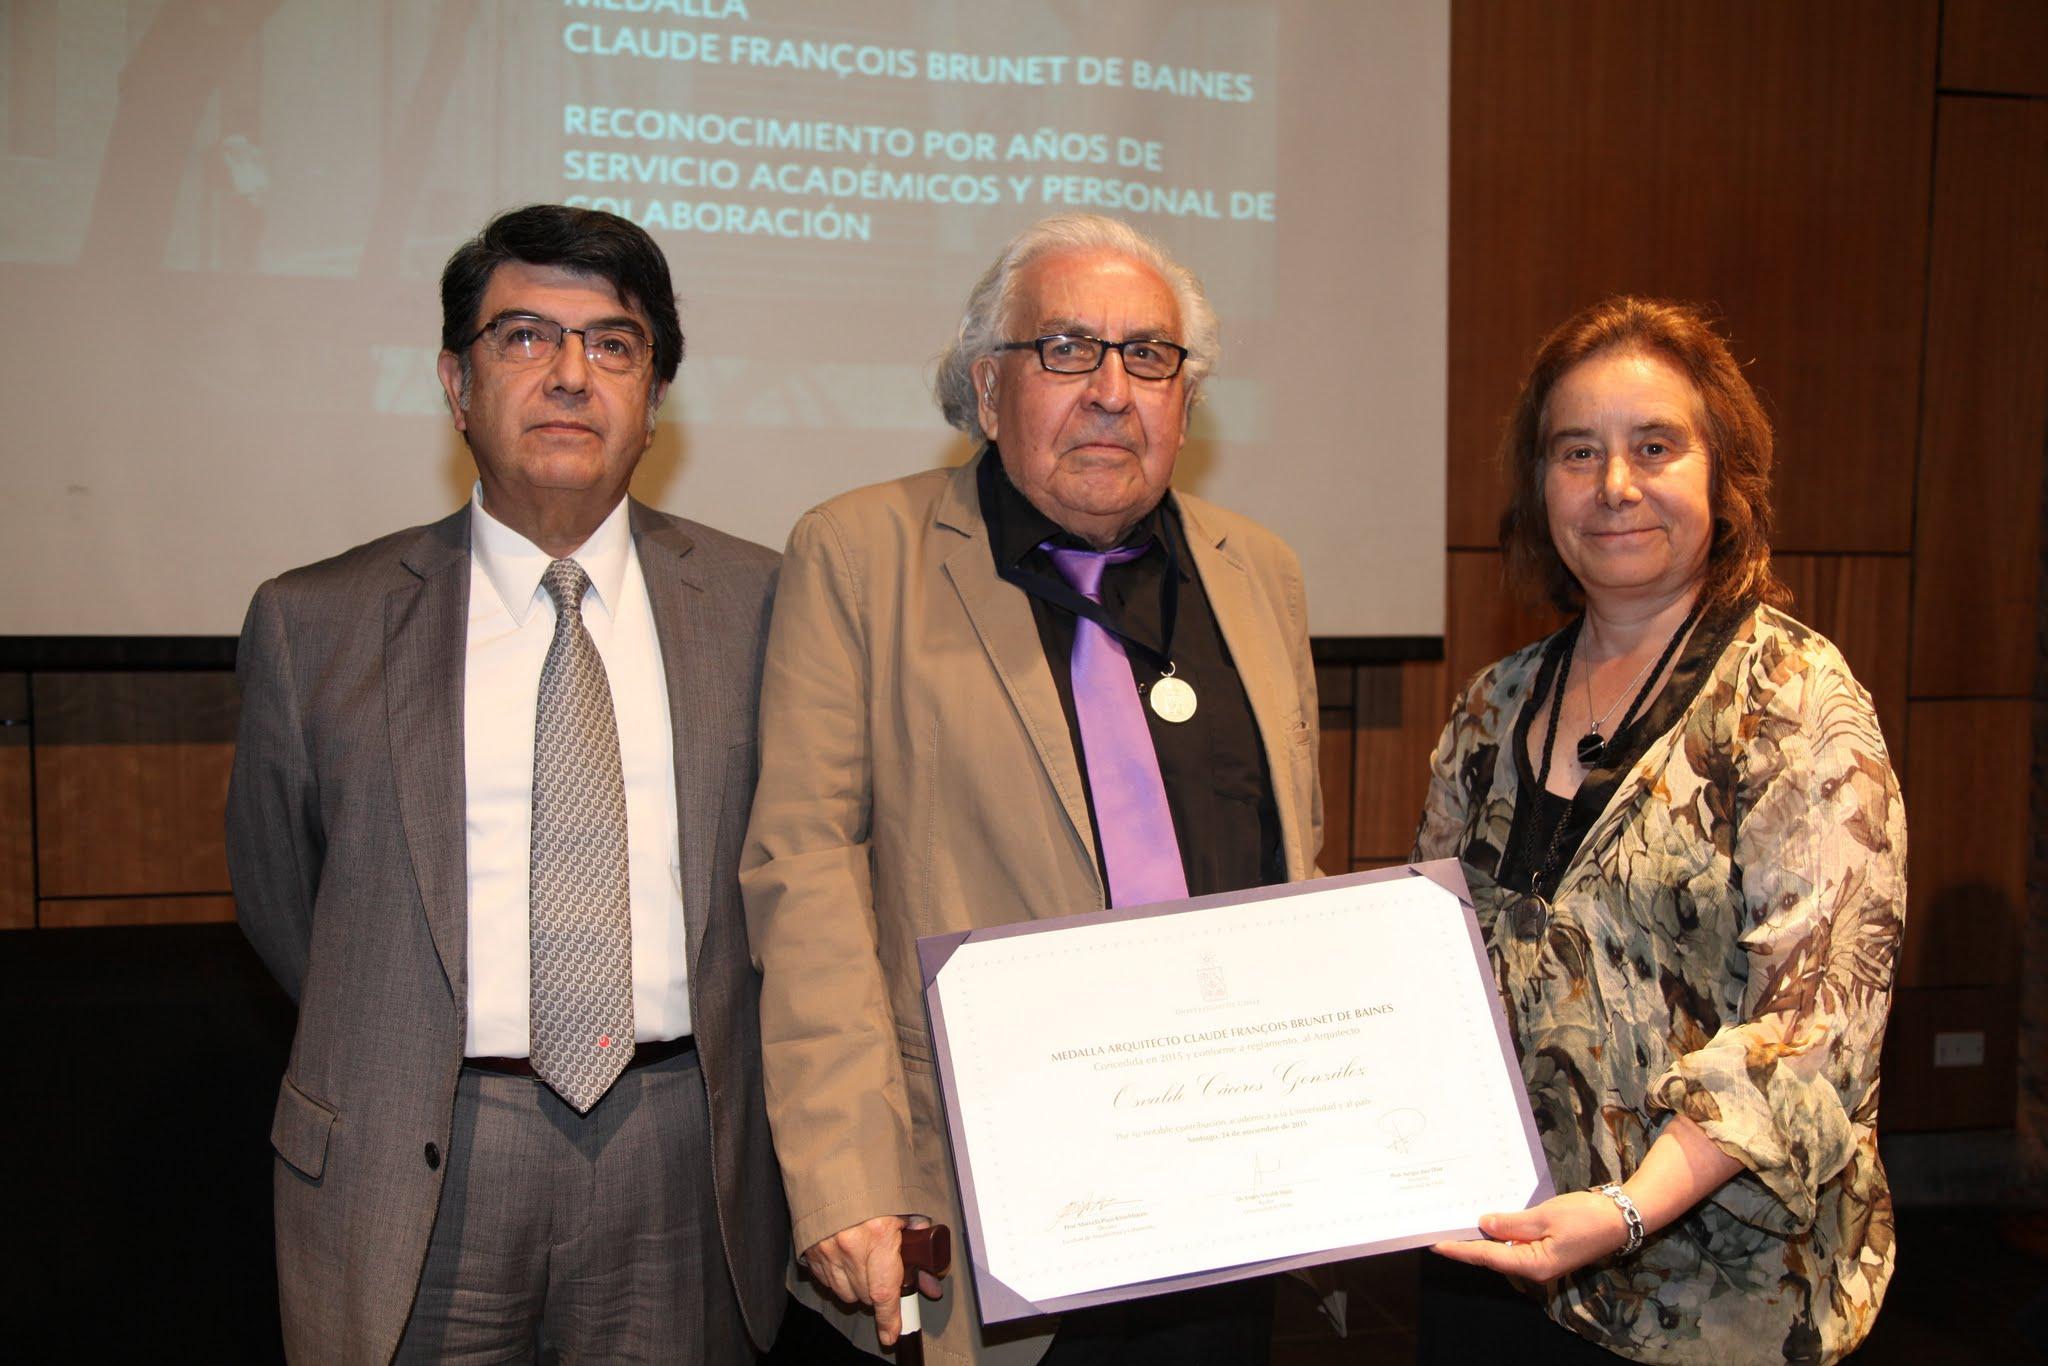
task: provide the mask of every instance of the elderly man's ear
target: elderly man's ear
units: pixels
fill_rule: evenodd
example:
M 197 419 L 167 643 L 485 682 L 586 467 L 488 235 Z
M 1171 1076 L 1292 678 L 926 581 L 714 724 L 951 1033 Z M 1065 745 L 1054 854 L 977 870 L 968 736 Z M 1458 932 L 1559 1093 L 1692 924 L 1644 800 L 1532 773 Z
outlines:
M 995 400 L 997 381 L 997 370 L 994 361 L 985 359 L 976 363 L 975 373 L 979 383 L 978 417 L 983 431 L 990 440 L 998 439 L 998 420 Z

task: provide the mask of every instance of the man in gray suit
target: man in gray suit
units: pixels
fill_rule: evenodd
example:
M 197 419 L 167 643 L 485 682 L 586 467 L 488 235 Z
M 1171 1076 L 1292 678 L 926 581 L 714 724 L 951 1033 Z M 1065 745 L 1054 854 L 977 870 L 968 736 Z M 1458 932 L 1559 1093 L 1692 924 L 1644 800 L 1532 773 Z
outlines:
M 755 704 L 776 559 L 772 552 L 646 508 L 626 492 L 683 349 L 667 264 L 644 231 L 606 213 L 538 205 L 500 216 L 447 263 L 439 374 L 480 476 L 469 505 L 437 523 L 400 532 L 264 583 L 251 603 L 237 659 L 244 706 L 227 816 L 229 855 L 241 926 L 300 1009 L 272 1131 L 280 1294 L 287 1351 L 301 1361 L 525 1360 L 547 1342 L 567 1361 L 748 1362 L 782 1319 L 788 1226 L 766 1121 L 759 1060 L 758 992 L 735 875 L 756 769 Z

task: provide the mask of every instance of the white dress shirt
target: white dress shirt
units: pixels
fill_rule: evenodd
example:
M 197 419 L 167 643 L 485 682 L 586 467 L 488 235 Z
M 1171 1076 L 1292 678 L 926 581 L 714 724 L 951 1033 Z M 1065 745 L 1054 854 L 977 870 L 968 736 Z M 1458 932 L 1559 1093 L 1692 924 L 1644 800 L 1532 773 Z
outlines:
M 529 1055 L 529 878 L 535 719 L 540 676 L 553 635 L 556 610 L 540 579 L 551 557 L 484 510 L 479 485 L 471 497 L 471 575 L 467 632 L 464 717 L 466 802 L 468 1007 L 466 1055 L 524 1057 Z M 605 666 L 615 709 L 627 809 L 635 1039 L 646 1043 L 690 1034 L 672 726 L 663 664 L 651 606 L 623 500 L 572 557 L 592 580 L 584 601 L 584 622 Z

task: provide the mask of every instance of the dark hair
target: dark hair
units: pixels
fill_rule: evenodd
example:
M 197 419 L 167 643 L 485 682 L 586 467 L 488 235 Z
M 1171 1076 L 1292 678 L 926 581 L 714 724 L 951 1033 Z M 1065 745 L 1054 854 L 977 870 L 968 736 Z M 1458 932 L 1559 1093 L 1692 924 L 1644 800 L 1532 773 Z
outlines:
M 1508 584 L 1524 595 L 1570 613 L 1583 605 L 1584 591 L 1552 543 L 1544 494 L 1545 453 L 1542 430 L 1545 405 L 1559 380 L 1577 364 L 1605 352 L 1647 354 L 1666 360 L 1687 377 L 1700 398 L 1710 463 L 1713 534 L 1708 553 L 1705 593 L 1709 603 L 1726 604 L 1753 599 L 1784 606 L 1791 596 L 1770 568 L 1772 428 L 1760 401 L 1727 346 L 1701 310 L 1686 304 L 1616 295 L 1574 315 L 1543 340 L 1508 421 L 1499 453 L 1513 486 L 1498 530 Z
M 642 308 L 652 324 L 654 373 L 663 382 L 672 381 L 683 355 L 684 344 L 669 269 L 661 250 L 644 230 L 627 220 L 607 212 L 555 204 L 536 204 L 502 213 L 451 256 L 441 276 L 442 348 L 461 355 L 466 376 L 469 358 L 463 347 L 480 324 L 478 314 L 491 277 L 499 266 L 514 261 L 537 266 L 552 266 L 604 279 L 627 305 Z

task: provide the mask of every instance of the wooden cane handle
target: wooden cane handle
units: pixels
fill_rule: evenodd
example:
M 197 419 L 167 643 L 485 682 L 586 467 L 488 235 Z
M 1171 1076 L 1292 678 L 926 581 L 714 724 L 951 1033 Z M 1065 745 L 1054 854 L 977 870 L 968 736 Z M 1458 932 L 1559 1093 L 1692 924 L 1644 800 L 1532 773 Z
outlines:
M 936 1276 L 944 1274 L 950 1265 L 950 1232 L 946 1226 L 937 1224 L 919 1228 L 905 1228 L 901 1240 L 901 1254 L 904 1270 L 904 1277 L 901 1293 L 905 1295 L 917 1293 L 917 1272 L 924 1271 Z

